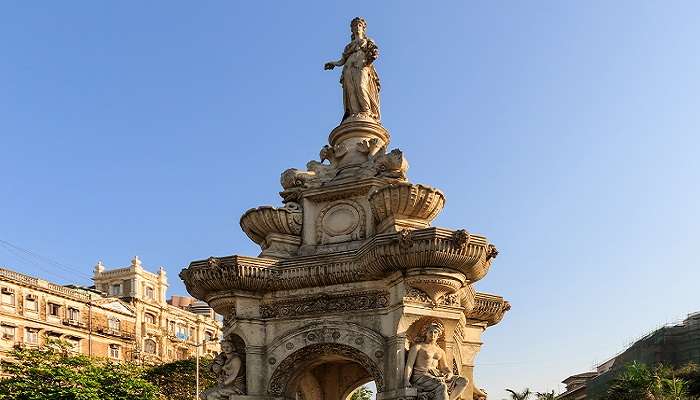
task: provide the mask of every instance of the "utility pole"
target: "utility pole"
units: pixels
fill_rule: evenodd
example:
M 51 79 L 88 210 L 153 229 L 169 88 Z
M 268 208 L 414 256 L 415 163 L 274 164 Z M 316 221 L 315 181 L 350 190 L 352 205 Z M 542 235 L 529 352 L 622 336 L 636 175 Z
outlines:
M 197 344 L 196 345 L 196 385 L 195 400 L 199 400 L 199 371 L 200 347 L 205 345 L 208 339 L 204 339 L 201 343 Z
M 89 353 L 89 357 L 92 357 L 92 294 L 88 293 L 89 300 L 88 303 L 88 341 Z

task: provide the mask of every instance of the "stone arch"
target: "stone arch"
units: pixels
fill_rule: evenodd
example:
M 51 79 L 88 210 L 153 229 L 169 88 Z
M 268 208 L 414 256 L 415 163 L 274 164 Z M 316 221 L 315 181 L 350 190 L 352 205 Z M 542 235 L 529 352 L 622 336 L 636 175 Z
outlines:
M 369 346 L 383 348 L 385 340 L 383 336 L 377 332 L 369 328 L 355 323 L 344 321 L 335 321 L 313 320 L 307 324 L 299 328 L 291 330 L 276 338 L 268 345 L 268 354 L 281 359 L 283 357 L 277 357 L 282 349 L 292 350 L 288 348 L 290 342 L 297 347 L 302 347 L 303 344 L 315 341 L 335 341 L 345 342 L 352 347 Z M 284 348 L 280 347 L 284 344 Z
M 311 344 L 297 350 L 281 361 L 272 374 L 268 387 L 269 394 L 275 396 L 282 396 L 294 389 L 289 385 L 299 378 L 303 372 L 331 360 L 341 360 L 358 365 L 365 370 L 369 377 L 368 381 L 375 380 L 378 392 L 382 392 L 384 388 L 384 377 L 378 364 L 369 356 L 356 348 L 346 344 L 325 342 Z M 355 380 L 349 384 L 356 384 Z

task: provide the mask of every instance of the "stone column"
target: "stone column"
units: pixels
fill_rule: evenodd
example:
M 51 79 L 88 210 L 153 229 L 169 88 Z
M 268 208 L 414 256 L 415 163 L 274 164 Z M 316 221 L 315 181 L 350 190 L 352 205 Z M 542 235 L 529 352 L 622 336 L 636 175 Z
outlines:
M 406 338 L 405 334 L 398 334 L 386 340 L 387 353 L 385 355 L 385 391 L 389 392 L 395 390 L 405 388 L 404 377 L 406 355 L 405 344 Z
M 267 365 L 265 365 L 265 350 L 264 346 L 248 345 L 246 347 L 246 387 L 248 395 L 259 396 L 267 396 L 267 378 L 263 372 L 267 370 Z

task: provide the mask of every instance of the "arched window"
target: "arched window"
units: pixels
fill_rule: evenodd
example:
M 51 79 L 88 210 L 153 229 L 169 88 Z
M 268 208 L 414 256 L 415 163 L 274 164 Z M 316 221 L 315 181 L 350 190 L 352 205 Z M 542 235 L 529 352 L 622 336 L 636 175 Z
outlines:
M 150 354 L 156 354 L 157 350 L 157 346 L 155 341 L 151 339 L 146 339 L 144 342 L 144 349 L 145 353 Z

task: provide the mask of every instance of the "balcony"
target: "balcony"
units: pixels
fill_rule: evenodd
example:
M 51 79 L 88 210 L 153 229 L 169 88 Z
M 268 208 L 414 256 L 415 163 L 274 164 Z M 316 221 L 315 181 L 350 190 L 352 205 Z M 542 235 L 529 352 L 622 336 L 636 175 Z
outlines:
M 67 318 L 68 319 L 63 319 L 62 322 L 64 325 L 76 327 L 81 328 L 85 328 L 86 324 L 83 322 L 77 319 L 73 319 Z

